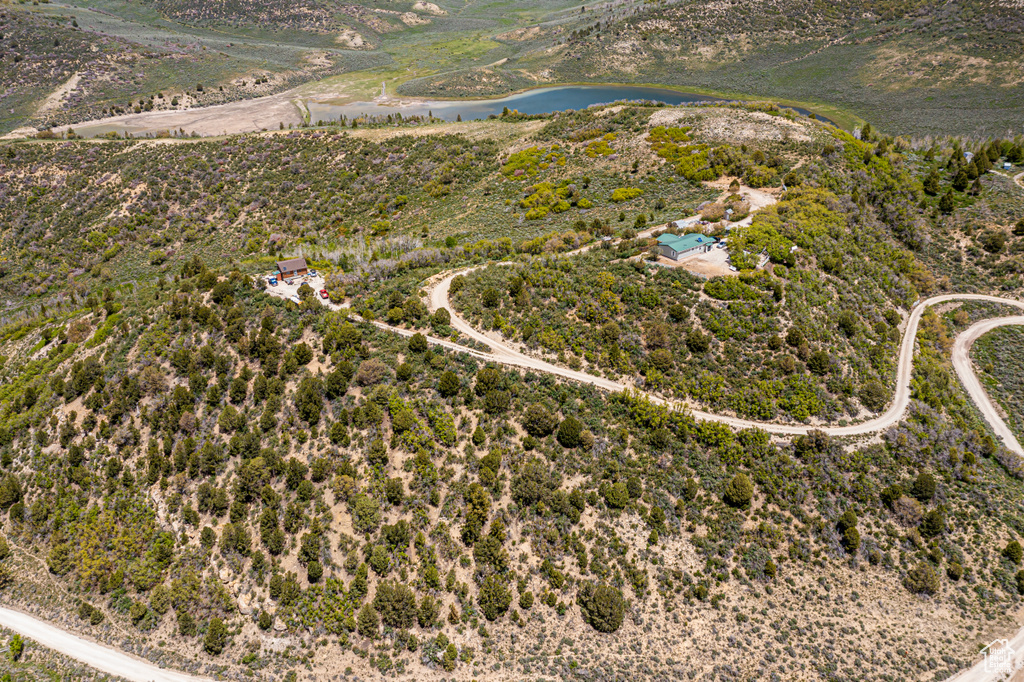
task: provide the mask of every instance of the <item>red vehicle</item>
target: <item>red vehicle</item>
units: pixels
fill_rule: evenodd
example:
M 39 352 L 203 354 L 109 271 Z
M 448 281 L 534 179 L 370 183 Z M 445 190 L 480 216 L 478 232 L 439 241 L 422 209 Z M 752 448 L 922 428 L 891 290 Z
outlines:
M 328 291 L 326 289 L 322 289 L 319 291 L 319 295 L 320 295 L 322 299 L 328 299 L 329 297 Z

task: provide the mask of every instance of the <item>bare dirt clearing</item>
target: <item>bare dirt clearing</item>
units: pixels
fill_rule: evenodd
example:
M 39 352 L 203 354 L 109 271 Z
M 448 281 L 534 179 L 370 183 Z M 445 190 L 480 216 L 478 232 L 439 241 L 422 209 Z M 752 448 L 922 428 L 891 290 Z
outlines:
M 685 124 L 692 126 L 695 134 L 704 137 L 739 143 L 755 141 L 780 141 L 787 139 L 794 141 L 811 141 L 806 125 L 764 112 L 743 112 L 740 116 L 734 110 L 720 111 L 708 108 L 690 109 L 661 109 L 651 116 L 650 121 L 652 126 Z
M 409 26 L 413 26 L 426 25 L 431 23 L 431 19 L 427 18 L 421 17 L 413 12 L 407 12 L 400 15 L 402 22 Z
M 255 131 L 276 129 L 301 124 L 302 119 L 296 106 L 292 101 L 295 96 L 294 90 L 270 96 L 201 108 L 128 114 L 55 128 L 55 132 L 64 133 L 69 127 L 81 132 L 95 126 L 110 126 L 110 130 L 124 127 L 134 135 L 156 134 L 162 131 L 176 131 L 203 136 L 246 133 Z
M 751 214 L 777 202 L 777 194 L 781 192 L 780 188 L 757 189 L 741 184 L 737 193 L 746 200 L 750 202 L 750 210 Z M 732 182 L 740 179 L 728 176 L 724 176 L 717 180 L 704 183 L 708 186 L 723 191 L 720 201 L 734 194 L 729 189 Z
M 346 29 L 335 38 L 336 42 L 346 47 L 355 48 L 369 47 L 369 46 L 361 35 L 357 32 L 351 29 Z
M 428 2 L 418 1 L 413 4 L 412 9 L 414 11 L 418 11 L 430 13 L 439 16 L 447 15 L 447 12 L 434 3 Z
M 81 79 L 81 75 L 76 72 L 69 79 L 46 98 L 37 111 L 38 115 L 57 109 L 61 106 L 70 93 L 74 91 Z

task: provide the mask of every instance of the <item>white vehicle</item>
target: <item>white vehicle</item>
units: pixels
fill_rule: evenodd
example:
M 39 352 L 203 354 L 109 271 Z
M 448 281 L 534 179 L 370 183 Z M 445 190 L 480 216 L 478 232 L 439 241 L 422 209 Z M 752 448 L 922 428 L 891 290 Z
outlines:
M 300 303 L 301 301 L 297 294 L 291 294 L 293 295 L 289 296 L 289 300 L 290 300 L 296 303 Z

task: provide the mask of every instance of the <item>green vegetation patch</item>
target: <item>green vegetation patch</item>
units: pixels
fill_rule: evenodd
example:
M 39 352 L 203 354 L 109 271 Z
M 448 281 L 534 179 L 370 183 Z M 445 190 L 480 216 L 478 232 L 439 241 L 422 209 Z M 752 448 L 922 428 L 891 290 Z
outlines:
M 533 178 L 541 171 L 546 170 L 552 166 L 565 166 L 566 158 L 559 145 L 554 145 L 549 148 L 543 147 L 532 147 L 511 154 L 501 168 L 501 172 L 507 177 L 519 177 L 525 175 Z

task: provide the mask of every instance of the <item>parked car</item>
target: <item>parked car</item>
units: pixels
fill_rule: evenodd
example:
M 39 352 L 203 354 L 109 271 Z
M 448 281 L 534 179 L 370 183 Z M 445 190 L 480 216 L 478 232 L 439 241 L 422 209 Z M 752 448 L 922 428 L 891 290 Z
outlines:
M 294 283 L 294 279 L 290 278 L 286 278 L 285 283 L 288 285 L 293 285 Z
M 272 286 L 276 286 L 278 285 L 278 281 L 276 277 L 270 277 L 268 280 L 269 285 Z
M 316 277 L 318 276 L 318 272 L 315 270 L 311 270 L 308 274 L 312 277 Z
M 329 298 L 329 294 L 327 290 L 322 288 L 319 292 L 320 297 L 323 299 L 327 299 Z
M 294 294 L 290 296 L 289 297 L 290 300 L 296 303 L 301 303 L 301 302 L 300 298 L 296 295 Z

